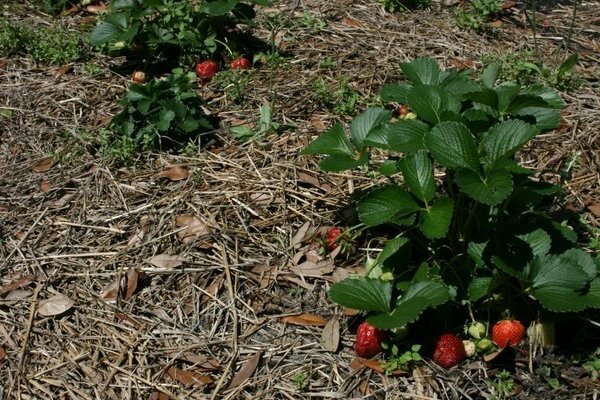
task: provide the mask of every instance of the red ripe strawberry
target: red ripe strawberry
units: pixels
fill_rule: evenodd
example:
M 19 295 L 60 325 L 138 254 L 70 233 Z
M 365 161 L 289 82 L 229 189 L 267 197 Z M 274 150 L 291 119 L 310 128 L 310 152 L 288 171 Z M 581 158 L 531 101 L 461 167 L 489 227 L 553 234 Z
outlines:
M 341 232 L 340 228 L 336 227 L 332 227 L 327 233 L 325 238 L 326 246 L 327 248 L 330 252 L 334 250 L 339 246 L 338 239 L 341 236 Z
M 219 66 L 215 61 L 211 60 L 206 60 L 196 64 L 195 69 L 196 75 L 204 81 L 210 81 L 219 70 Z
M 230 66 L 231 69 L 241 69 L 246 70 L 251 68 L 252 67 L 251 63 L 247 58 L 243 57 L 239 57 L 231 61 Z
M 466 354 L 463 342 L 459 337 L 451 333 L 445 333 L 438 338 L 436 342 L 433 357 L 433 361 L 444 368 L 449 368 L 456 365 L 466 358 Z
M 383 350 L 381 344 L 385 337 L 385 332 L 369 324 L 368 322 L 364 321 L 359 325 L 356 336 L 355 349 L 356 352 L 359 357 L 370 358 Z
M 500 348 L 504 348 L 508 346 L 515 346 L 523 340 L 526 330 L 524 326 L 520 321 L 511 319 L 506 319 L 498 322 L 492 327 L 491 335 L 492 339 Z

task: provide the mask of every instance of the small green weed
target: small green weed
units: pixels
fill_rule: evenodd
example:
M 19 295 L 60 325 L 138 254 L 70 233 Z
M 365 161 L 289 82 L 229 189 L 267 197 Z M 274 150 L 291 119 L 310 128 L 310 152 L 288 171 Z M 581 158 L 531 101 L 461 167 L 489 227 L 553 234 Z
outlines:
M 331 57 L 325 57 L 319 61 L 319 69 L 333 69 L 337 68 L 337 61 L 333 60 Z
M 230 128 L 230 134 L 240 141 L 246 141 L 257 140 L 271 133 L 277 133 L 289 127 L 287 125 L 283 125 L 273 121 L 271 106 L 266 102 L 259 108 L 260 115 L 258 129 L 254 130 L 245 125 L 235 126 Z
M 457 23 L 460 27 L 474 30 L 480 32 L 489 31 L 490 29 L 487 25 L 495 15 L 499 13 L 502 9 L 501 0 L 471 0 L 470 5 L 465 8 L 462 7 L 458 9 L 455 15 Z
M 427 8 L 431 4 L 431 0 L 379 0 L 379 1 L 387 11 L 392 12 L 403 10 L 422 9 Z
M 344 77 L 338 81 L 338 87 L 331 90 L 322 78 L 318 79 L 314 84 L 315 93 L 319 102 L 327 109 L 338 115 L 354 115 L 360 98 L 358 92 L 349 86 L 347 79 Z
M 311 33 L 316 34 L 318 33 L 327 26 L 326 21 L 320 18 L 313 16 L 309 11 L 304 11 L 302 16 L 299 20 L 299 25 L 304 28 L 307 28 Z
M 500 79 L 516 83 L 522 85 L 529 85 L 537 83 L 544 84 L 559 90 L 566 91 L 574 89 L 581 84 L 581 80 L 574 70 L 576 64 L 578 60 L 578 55 L 574 54 L 569 57 L 561 64 L 557 67 L 553 68 L 538 61 L 534 51 L 524 50 L 525 51 L 510 52 L 500 55 L 487 55 L 482 57 L 483 63 L 498 63 L 502 67 Z
M 600 348 L 596 350 L 596 351 L 593 355 L 589 357 L 587 361 L 583 364 L 584 368 L 590 373 L 593 380 L 597 380 L 600 376 Z
M 0 56 L 4 57 L 19 56 L 29 56 L 36 64 L 51 65 L 62 65 L 79 60 L 84 59 L 88 53 L 87 47 L 78 33 L 69 31 L 57 25 L 47 26 L 36 26 L 24 22 L 14 23 L 10 22 L 5 19 L 0 18 Z
M 93 76 L 101 74 L 104 70 L 103 67 L 96 63 L 92 61 L 83 64 L 82 67 L 81 71 L 84 75 Z
M 292 377 L 291 381 L 295 388 L 299 391 L 303 390 L 307 386 L 309 377 L 308 373 L 305 371 L 300 371 L 296 373 Z
M 121 102 L 123 110 L 112 119 L 108 129 L 103 135 L 102 149 L 105 156 L 122 161 L 130 161 L 136 152 L 161 148 L 165 149 L 178 147 L 198 133 L 214 129 L 213 125 L 204 115 L 201 107 L 202 99 L 191 90 L 196 81 L 194 73 L 184 74 L 182 69 L 176 69 L 165 79 L 155 79 L 145 84 L 132 84 L 126 96 Z
M 510 372 L 505 370 L 497 372 L 496 377 L 492 383 L 494 391 L 493 396 L 494 399 L 503 399 L 513 393 L 515 386 L 514 380 Z
M 392 344 L 390 349 L 391 353 L 390 358 L 382 363 L 382 367 L 384 368 L 384 372 L 388 375 L 392 374 L 394 370 L 402 369 L 409 370 L 413 364 L 422 360 L 420 353 L 421 345 L 416 344 L 412 346 L 410 350 L 404 351 L 402 354 L 396 344 Z
M 249 83 L 251 82 L 251 75 L 248 71 L 237 69 L 230 69 L 219 72 L 215 75 L 212 81 L 212 85 L 217 89 L 224 91 L 226 94 L 228 99 L 234 103 L 240 104 L 245 100 Z

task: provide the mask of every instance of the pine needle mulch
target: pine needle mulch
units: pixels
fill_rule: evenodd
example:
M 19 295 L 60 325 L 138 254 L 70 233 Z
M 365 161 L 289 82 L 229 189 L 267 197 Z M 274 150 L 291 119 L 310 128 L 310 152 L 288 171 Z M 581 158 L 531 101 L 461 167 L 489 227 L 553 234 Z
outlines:
M 198 89 L 210 110 L 221 118 L 221 129 L 198 149 L 182 155 L 143 154 L 129 168 L 101 161 L 90 137 L 118 111 L 117 101 L 125 91 L 128 78 L 112 73 L 85 76 L 79 63 L 69 71 L 34 66 L 24 59 L 10 59 L 0 67 L 0 214 L 0 399 L 309 399 L 328 398 L 453 399 L 495 398 L 498 367 L 470 361 L 448 372 L 428 362 L 411 371 L 389 376 L 377 372 L 376 365 L 354 358 L 352 342 L 357 319 L 326 299 L 328 284 L 361 269 L 365 253 L 362 247 L 349 255 L 319 253 L 323 232 L 333 224 L 348 225 L 349 195 L 372 184 L 367 175 L 359 173 L 320 174 L 316 158 L 298 155 L 311 138 L 336 123 L 350 120 L 328 109 L 314 87 L 321 81 L 335 93 L 344 79 L 357 95 L 357 109 L 366 107 L 383 84 L 401 79 L 398 63 L 420 56 L 432 56 L 447 67 L 479 68 L 482 56 L 533 48 L 533 38 L 519 4 L 504 15 L 504 28 L 495 36 L 484 36 L 456 27 L 451 8 L 434 4 L 430 10 L 389 14 L 374 1 L 280 2 L 261 12 L 254 34 L 277 47 L 287 58 L 279 65 L 266 65 L 252 72 L 243 100 L 230 98 L 227 91 L 209 85 Z M 524 164 L 564 174 L 569 206 L 597 228 L 600 193 L 600 103 L 598 96 L 600 33 L 597 1 L 580 4 L 570 47 L 581 55 L 578 71 L 584 79 L 580 87 L 563 95 L 567 103 L 561 128 L 540 137 L 520 157 Z M 587 399 L 597 397 L 599 386 L 580 365 L 561 370 L 559 357 L 550 361 L 561 382 L 557 389 L 533 373 L 531 356 L 526 349 L 517 358 L 513 398 Z M 562 55 L 560 47 L 570 28 L 573 6 L 556 4 L 540 11 L 539 45 L 545 62 L 554 67 Z M 231 125 L 258 126 L 258 108 L 267 102 L 273 107 L 273 120 L 289 126 L 287 130 L 245 143 L 237 143 L 226 132 Z M 116 61 L 101 56 L 97 61 L 107 67 Z M 76 27 L 80 14 L 65 22 Z M 29 11 L 37 21 L 47 18 Z

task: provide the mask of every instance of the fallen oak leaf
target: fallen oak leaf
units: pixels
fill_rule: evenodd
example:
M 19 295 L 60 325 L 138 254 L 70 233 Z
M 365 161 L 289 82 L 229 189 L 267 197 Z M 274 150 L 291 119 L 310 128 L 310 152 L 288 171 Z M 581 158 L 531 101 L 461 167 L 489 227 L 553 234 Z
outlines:
M 318 315 L 314 314 L 306 313 L 301 314 L 283 317 L 282 320 L 285 323 L 294 325 L 309 326 L 324 326 L 328 323 L 324 318 Z
M 62 294 L 59 294 L 44 300 L 40 301 L 37 310 L 38 314 L 46 317 L 59 315 L 67 311 L 74 305 L 74 301 L 68 297 Z
M 210 235 L 212 234 L 212 230 L 203 220 L 196 216 L 186 215 L 177 216 L 175 222 L 176 226 L 183 229 L 177 232 L 177 236 L 183 243 L 187 244 L 201 237 Z
M 205 375 L 189 370 L 183 370 L 179 368 L 175 367 L 170 367 L 165 371 L 172 379 L 177 381 L 181 383 L 186 386 L 192 385 L 201 386 L 207 385 L 212 383 L 215 381 L 209 376 Z
M 28 275 L 18 279 L 18 280 L 8 285 L 4 286 L 0 288 L 0 297 L 1 297 L 15 290 L 20 289 L 27 286 L 31 283 L 36 280 L 37 276 L 35 275 Z
M 40 160 L 33 165 L 32 170 L 39 173 L 48 171 L 54 165 L 54 161 L 52 157 L 47 157 Z
M 158 391 L 154 391 L 151 395 L 149 399 L 150 400 L 170 400 L 170 396 L 162 392 Z
M 249 359 L 244 364 L 235 375 L 228 386 L 228 389 L 237 388 L 250 378 L 257 368 L 262 356 L 262 352 L 258 351 Z
M 335 352 L 339 346 L 340 334 L 340 327 L 338 319 L 333 319 L 328 321 L 323 330 L 321 336 L 321 344 L 325 350 L 331 352 Z
M 181 266 L 185 262 L 187 262 L 187 259 L 179 255 L 159 254 L 148 259 L 149 263 L 158 268 L 167 269 L 172 269 Z
M 101 294 L 101 298 L 108 301 L 115 300 L 120 295 L 123 300 L 128 300 L 136 291 L 140 277 L 143 277 L 143 272 L 133 269 L 129 269 L 122 274 L 120 281 L 115 281 L 109 284 Z
M 185 179 L 189 177 L 189 171 L 179 166 L 168 166 L 167 169 L 159 173 L 158 176 L 160 178 L 166 178 L 172 181 L 179 181 Z

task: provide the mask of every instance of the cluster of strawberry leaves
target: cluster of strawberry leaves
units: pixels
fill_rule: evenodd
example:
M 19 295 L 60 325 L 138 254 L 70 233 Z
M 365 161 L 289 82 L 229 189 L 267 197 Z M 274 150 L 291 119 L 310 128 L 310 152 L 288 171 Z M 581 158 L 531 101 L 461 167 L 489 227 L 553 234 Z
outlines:
M 182 0 L 113 0 L 110 4 L 109 13 L 105 15 L 89 36 L 91 44 L 119 54 L 136 54 L 150 61 L 157 59 L 200 58 L 208 58 L 224 50 L 225 45 L 229 51 L 244 52 L 245 41 L 241 39 L 237 27 L 250 24 L 255 15 L 253 4 L 266 5 L 270 3 L 265 0 L 224 0 L 193 2 Z
M 219 69 L 219 64 L 212 59 L 225 52 L 243 54 L 250 40 L 241 33 L 240 26 L 249 25 L 255 16 L 254 5 L 267 5 L 267 0 L 219 0 L 207 2 L 194 2 L 179 0 L 115 0 L 110 2 L 109 10 L 90 34 L 91 44 L 114 55 L 124 55 L 143 64 L 145 70 L 135 70 L 132 75 L 133 83 L 121 103 L 123 110 L 114 118 L 101 136 L 102 152 L 108 157 L 125 162 L 131 161 L 139 151 L 155 149 L 168 150 L 182 147 L 200 133 L 215 130 L 215 122 L 205 115 L 202 106 L 203 100 L 192 90 L 198 76 L 199 82 L 209 82 Z M 171 74 L 165 77 L 156 77 L 146 82 L 146 70 L 151 68 L 157 71 L 169 70 L 173 64 L 187 67 L 173 69 Z M 249 69 L 253 65 L 246 57 L 237 57 L 230 61 L 230 69 Z M 193 66 L 196 74 L 183 71 Z
M 532 320 L 540 313 L 549 318 L 555 313 L 576 312 L 600 307 L 600 263 L 577 246 L 577 234 L 566 222 L 553 219 L 562 187 L 543 181 L 541 173 L 520 166 L 513 156 L 540 133 L 557 128 L 564 103 L 558 93 L 541 84 L 525 87 L 509 82 L 497 83 L 500 67 L 495 64 L 487 66 L 477 79 L 471 79 L 468 71 L 443 70 L 430 57 L 399 64 L 408 81 L 382 87 L 381 97 L 391 108 L 368 108 L 350 123 L 348 136 L 342 125 L 336 125 L 307 146 L 303 154 L 325 154 L 320 164 L 322 170 L 373 169 L 389 179 L 389 184 L 373 187 L 362 195 L 356 206 L 357 217 L 367 229 L 382 226 L 396 234 L 385 243 L 376 260 L 368 266 L 367 276 L 348 278 L 331 286 L 328 297 L 342 306 L 369 312 L 368 322 L 381 330 L 402 327 L 417 321 L 424 311 L 442 306 L 457 317 L 466 316 L 468 309 L 498 315 L 508 307 L 530 313 L 523 318 Z M 417 119 L 395 119 L 392 110 L 404 104 Z M 388 153 L 390 157 L 379 165 L 370 159 L 372 147 Z M 437 180 L 433 170 L 444 171 L 444 176 Z

